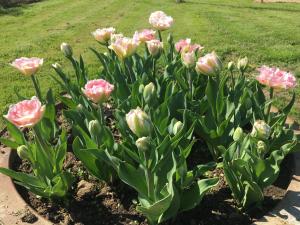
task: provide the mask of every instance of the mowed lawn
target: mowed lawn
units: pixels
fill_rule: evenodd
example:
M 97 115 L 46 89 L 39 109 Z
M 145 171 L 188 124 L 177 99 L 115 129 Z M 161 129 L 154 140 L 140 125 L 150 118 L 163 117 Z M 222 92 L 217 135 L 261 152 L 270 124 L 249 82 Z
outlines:
M 26 56 L 30 57 L 35 56 L 44 58 L 45 63 L 42 69 L 38 74 L 43 90 L 52 87 L 58 94 L 59 88 L 51 78 L 54 72 L 51 68 L 52 63 L 59 62 L 64 66 L 70 67 L 64 60 L 59 48 L 61 42 L 67 42 L 72 45 L 77 56 L 82 53 L 88 65 L 90 75 L 95 76 L 99 70 L 99 64 L 88 48 L 89 46 L 97 47 L 98 45 L 90 34 L 93 30 L 106 26 L 113 26 L 126 35 L 131 36 L 135 30 L 149 27 L 148 20 L 149 15 L 152 11 L 161 10 L 174 17 L 175 23 L 171 30 L 174 34 L 176 39 L 190 37 L 194 41 L 204 45 L 206 52 L 214 50 L 227 62 L 232 59 L 236 59 L 241 56 L 248 56 L 253 68 L 265 64 L 281 67 L 294 72 L 296 76 L 300 79 L 300 4 L 286 3 L 272 3 L 264 4 L 256 3 L 251 0 L 188 0 L 182 4 L 176 4 L 174 0 L 46 0 L 41 2 L 20 7 L 0 11 L 0 114 L 5 113 L 9 105 L 17 100 L 13 89 L 18 89 L 23 96 L 31 97 L 34 93 L 30 79 L 19 74 L 9 63 L 17 57 Z M 296 119 L 300 121 L 300 85 L 296 89 L 298 98 L 293 113 Z M 292 95 L 284 90 L 276 95 L 281 97 L 277 102 L 278 106 L 286 103 Z M 251 71 L 255 75 L 255 69 Z M 164 33 L 165 38 L 168 33 Z

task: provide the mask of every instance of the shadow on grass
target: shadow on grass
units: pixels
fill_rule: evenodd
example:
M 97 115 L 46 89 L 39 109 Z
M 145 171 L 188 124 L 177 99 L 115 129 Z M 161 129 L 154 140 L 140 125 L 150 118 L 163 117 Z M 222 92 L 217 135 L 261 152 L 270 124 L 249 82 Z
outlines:
M 9 8 L 5 8 L 1 6 L 0 7 L 0 16 L 8 15 L 15 16 L 19 16 L 23 14 L 23 11 L 24 7 L 22 6 L 13 7 Z
M 20 0 L 10 3 L 2 2 L 2 0 L 0 0 L 0 16 L 7 15 L 15 16 L 19 16 L 23 14 L 23 10 L 35 3 L 43 1 L 41 0 Z

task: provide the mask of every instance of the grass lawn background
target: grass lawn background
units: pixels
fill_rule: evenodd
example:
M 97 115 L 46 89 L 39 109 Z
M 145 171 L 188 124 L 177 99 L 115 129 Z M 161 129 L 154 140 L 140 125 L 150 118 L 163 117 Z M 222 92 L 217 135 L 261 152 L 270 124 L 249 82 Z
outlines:
M 51 86 L 57 93 L 59 90 L 57 85 L 49 75 L 55 74 L 51 67 L 52 63 L 58 62 L 65 66 L 69 67 L 59 49 L 60 42 L 67 42 L 71 44 L 76 55 L 83 54 L 91 75 L 95 76 L 100 66 L 88 47 L 99 47 L 90 34 L 93 30 L 106 26 L 113 26 L 126 35 L 131 36 L 136 29 L 149 28 L 148 17 L 152 11 L 161 10 L 175 18 L 175 25 L 170 31 L 174 33 L 175 39 L 190 37 L 193 41 L 205 46 L 207 52 L 214 50 L 227 62 L 247 55 L 253 68 L 265 64 L 279 67 L 293 71 L 300 82 L 300 4 L 288 3 L 272 3 L 264 4 L 256 3 L 251 0 L 188 0 L 182 4 L 176 4 L 174 0 L 46 0 L 38 3 L 7 9 L 0 9 L 0 114 L 5 113 L 9 105 L 17 100 L 14 92 L 14 88 L 18 89 L 23 96 L 31 97 L 34 93 L 30 78 L 22 76 L 13 68 L 7 64 L 18 57 L 25 56 L 30 57 L 34 56 L 44 58 L 45 62 L 43 68 L 38 74 L 44 92 Z M 275 94 L 280 97 L 275 104 L 279 106 L 286 104 L 292 95 L 285 90 Z M 300 122 L 300 86 L 296 88 L 297 96 L 296 105 L 293 110 L 293 116 Z M 0 127 L 4 125 L 0 118 Z M 164 32 L 165 38 L 168 32 Z

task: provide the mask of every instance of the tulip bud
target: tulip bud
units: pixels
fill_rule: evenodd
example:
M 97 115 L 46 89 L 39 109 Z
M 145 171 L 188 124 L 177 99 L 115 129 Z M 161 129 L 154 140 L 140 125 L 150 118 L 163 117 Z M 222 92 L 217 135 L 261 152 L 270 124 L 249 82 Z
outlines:
M 196 59 L 195 54 L 192 50 L 192 52 L 186 52 L 182 51 L 181 55 L 182 63 L 188 68 L 194 67 L 196 62 Z
M 139 87 L 139 94 L 143 94 L 144 90 L 144 88 L 145 88 L 143 84 L 142 83 Z
M 163 42 L 161 42 L 158 40 L 153 40 L 145 42 L 147 43 L 147 48 L 150 54 L 154 57 L 159 57 L 161 53 L 163 50 Z
M 213 52 L 211 53 L 199 58 L 196 64 L 196 68 L 195 68 L 197 72 L 206 75 L 215 75 L 215 74 L 220 72 L 222 68 L 222 63 L 220 59 L 215 52 Z
M 167 38 L 167 42 L 171 44 L 172 42 L 173 44 L 173 37 L 171 33 L 170 32 Z
M 181 132 L 181 130 L 183 127 L 184 126 L 182 122 L 180 121 L 178 121 L 174 124 L 173 129 L 173 134 L 176 135 L 180 130 Z
M 148 84 L 144 87 L 143 94 L 143 95 L 145 102 L 149 104 L 151 101 L 152 100 L 155 98 L 156 90 L 155 86 L 152 82 Z
M 152 123 L 148 115 L 138 107 L 138 108 L 130 110 L 131 111 L 127 114 L 126 115 L 126 120 L 129 127 L 133 133 L 139 137 L 145 137 L 150 136 L 152 129 Z
M 260 156 L 264 156 L 267 152 L 267 145 L 265 144 L 266 143 L 260 140 L 259 142 L 258 140 L 257 147 L 257 151 Z
M 66 43 L 62 43 L 60 47 L 62 52 L 63 52 L 64 55 L 68 58 L 72 57 L 73 53 L 72 49 L 70 45 Z
M 27 159 L 27 160 L 29 159 L 28 150 L 27 146 L 23 145 L 19 146 L 17 149 L 17 153 L 20 158 L 24 160 Z
M 262 120 L 257 120 L 259 121 L 255 121 L 251 134 L 251 136 L 252 136 L 259 139 L 265 140 L 269 138 L 271 133 L 271 129 L 269 125 Z
M 91 120 L 88 125 L 88 129 L 92 137 L 100 137 L 102 133 L 102 128 L 98 120 Z
M 79 111 L 83 110 L 83 105 L 82 104 L 78 104 L 76 107 L 77 110 Z
M 56 63 L 52 64 L 52 67 L 58 70 L 61 70 L 62 68 L 62 67 L 59 63 Z
M 230 61 L 228 64 L 228 69 L 229 71 L 233 71 L 235 64 L 234 66 L 234 62 Z
M 244 72 L 246 69 L 248 65 L 248 58 L 246 57 L 243 58 L 238 60 L 237 67 L 241 72 Z
M 136 142 L 136 145 L 139 150 L 143 152 L 145 152 L 151 149 L 151 138 L 149 137 L 143 137 L 139 138 Z
M 243 139 L 244 133 L 241 127 L 237 127 L 234 132 L 233 136 L 233 140 L 236 142 L 240 140 L 242 137 Z

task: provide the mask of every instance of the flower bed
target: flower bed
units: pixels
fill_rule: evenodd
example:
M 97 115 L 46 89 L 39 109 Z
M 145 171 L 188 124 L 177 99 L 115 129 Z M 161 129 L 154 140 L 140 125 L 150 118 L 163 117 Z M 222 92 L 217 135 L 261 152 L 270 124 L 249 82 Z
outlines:
M 18 188 L 24 199 L 41 214 L 53 222 L 93 224 L 181 224 L 188 221 L 192 224 L 250 224 L 270 210 L 273 205 L 282 198 L 289 183 L 292 168 L 286 155 L 299 149 L 299 138 L 286 123 L 287 117 L 295 101 L 295 93 L 285 108 L 273 113 L 271 109 L 276 91 L 291 89 L 296 86 L 296 79 L 292 73 L 266 66 L 259 67 L 257 79 L 247 79 L 245 74 L 249 69 L 247 57 L 229 63 L 226 68 L 215 52 L 206 54 L 203 46 L 192 43 L 190 39 L 183 39 L 174 43 L 172 35 L 165 37 L 163 32 L 173 25 L 173 18 L 158 10 L 150 15 L 149 22 L 155 30 L 146 29 L 135 33 L 132 38 L 124 37 L 113 28 L 99 29 L 92 33 L 98 43 L 108 50 L 104 54 L 96 49 L 91 49 L 102 65 L 98 79 L 90 80 L 87 68 L 82 57 L 76 59 L 70 45 L 63 43 L 60 48 L 74 69 L 74 74 L 67 75 L 60 64 L 52 64 L 57 76 L 52 77 L 67 94 L 59 97 L 64 107 L 57 114 L 53 95 L 50 89 L 45 96 L 39 86 L 37 73 L 43 63 L 43 59 L 22 57 L 11 64 L 32 81 L 37 95 L 29 100 L 17 94 L 21 101 L 10 108 L 5 118 L 9 137 L 1 137 L 0 142 L 16 150 L 20 159 L 12 169 L 0 168 L 0 172 L 13 178 L 22 188 Z M 264 95 L 263 86 L 269 87 L 269 98 Z M 137 48 L 145 48 L 142 54 L 137 54 Z

